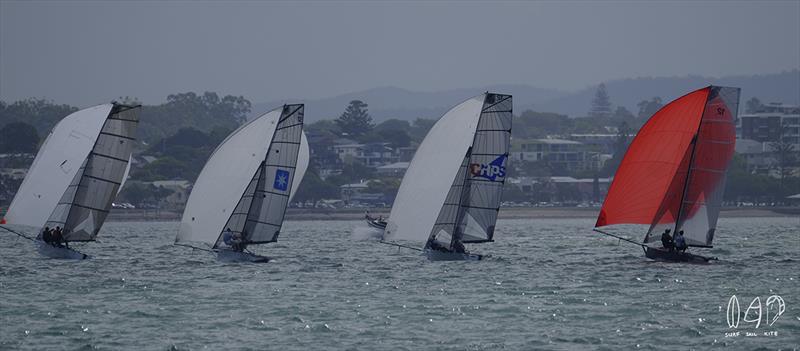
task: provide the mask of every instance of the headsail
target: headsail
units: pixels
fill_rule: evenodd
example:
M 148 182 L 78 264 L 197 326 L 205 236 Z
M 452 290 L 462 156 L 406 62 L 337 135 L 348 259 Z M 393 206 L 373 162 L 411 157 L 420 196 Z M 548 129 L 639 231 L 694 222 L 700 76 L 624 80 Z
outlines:
M 388 221 L 384 239 L 424 241 L 434 235 L 441 243 L 447 243 L 454 238 L 462 242 L 483 242 L 492 240 L 504 179 L 510 138 L 512 107 L 512 96 L 486 93 L 455 107 L 437 122 L 421 144 L 404 178 Z
M 221 232 L 245 193 L 248 189 L 262 162 L 266 159 L 269 146 L 284 111 L 283 106 L 252 120 L 241 126 L 233 132 L 215 149 L 195 182 L 184 211 L 176 243 L 196 242 L 214 246 Z M 309 157 L 309 149 L 305 136 L 300 132 L 299 152 L 289 199 L 294 195 L 308 165 Z M 272 186 L 271 182 L 267 180 L 267 187 Z
M 247 242 L 255 244 L 276 241 L 282 225 L 284 216 L 291 192 L 301 143 L 304 111 L 304 105 L 286 105 L 272 138 L 265 160 L 261 162 L 256 172 L 223 229 L 240 233 Z M 220 232 L 214 247 L 222 245 L 222 232 Z
M 27 174 L 10 205 L 5 217 L 8 224 L 29 226 L 37 229 L 45 223 L 67 188 L 75 178 L 92 149 L 103 126 L 113 107 L 113 104 L 104 104 L 77 111 L 64 118 L 55 125 L 40 148 Z
M 449 191 L 454 179 L 461 168 L 466 152 L 472 144 L 486 94 L 481 94 L 454 107 L 438 120 L 428 133 L 418 148 L 404 176 L 389 217 L 383 240 L 405 240 L 421 242 L 426 241 Z
M 712 86 L 692 92 L 666 105 L 648 120 L 631 143 L 617 171 L 596 223 L 596 227 L 618 224 L 649 224 L 650 228 L 645 238 L 645 243 L 658 241 L 663 230 L 667 228 L 684 229 L 687 244 L 698 246 L 711 246 L 724 184 L 724 173 L 732 156 L 735 139 L 735 130 L 732 124 L 738 110 L 739 89 Z
M 472 147 L 468 151 L 456 176 L 430 235 L 445 243 L 457 241 L 464 243 L 478 243 L 492 240 L 506 174 L 506 166 L 510 140 L 512 116 L 512 99 L 510 95 L 486 94 L 486 98 L 475 134 Z
M 98 135 L 94 146 L 81 167 L 53 210 L 45 225 L 52 228 L 58 226 L 63 227 L 64 239 L 68 241 L 89 241 L 94 240 L 106 218 L 113 202 L 123 181 L 133 147 L 138 121 L 139 106 L 127 106 L 115 104 Z

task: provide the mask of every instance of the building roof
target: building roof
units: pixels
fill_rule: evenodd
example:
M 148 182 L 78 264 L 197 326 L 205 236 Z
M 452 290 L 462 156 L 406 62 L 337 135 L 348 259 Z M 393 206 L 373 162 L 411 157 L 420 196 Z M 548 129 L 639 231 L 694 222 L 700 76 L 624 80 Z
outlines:
M 378 170 L 393 170 L 406 169 L 408 168 L 410 163 L 408 162 L 397 162 L 390 164 L 386 165 L 377 167 Z
M 346 184 L 341 185 L 340 188 L 358 188 L 363 189 L 368 188 L 368 185 L 369 181 L 365 181 L 367 182 L 356 183 Z

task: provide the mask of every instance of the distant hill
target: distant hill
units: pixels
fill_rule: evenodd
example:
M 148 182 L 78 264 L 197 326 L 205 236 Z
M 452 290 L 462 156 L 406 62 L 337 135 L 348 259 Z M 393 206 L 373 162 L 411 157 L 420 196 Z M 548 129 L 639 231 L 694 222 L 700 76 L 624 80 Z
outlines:
M 520 99 L 529 104 L 536 104 L 565 96 L 566 92 L 523 85 L 495 85 L 469 89 L 458 89 L 435 92 L 419 92 L 393 87 L 383 87 L 339 95 L 334 97 L 315 100 L 287 100 L 262 103 L 254 103 L 251 114 L 255 116 L 289 102 L 293 103 L 302 102 L 306 104 L 306 115 L 307 121 L 312 122 L 324 119 L 335 119 L 342 113 L 350 101 L 358 99 L 367 103 L 370 114 L 378 122 L 393 118 L 412 120 L 420 117 L 436 119 L 449 109 L 468 98 L 489 91 L 514 95 L 515 99 Z
M 640 78 L 617 80 L 605 82 L 612 103 L 624 106 L 636 115 L 638 111 L 637 104 L 643 100 L 658 96 L 666 103 L 691 91 L 710 85 L 732 86 L 742 88 L 742 93 L 740 106 L 744 106 L 744 102 L 753 97 L 759 98 L 763 103 L 774 102 L 781 102 L 789 104 L 800 104 L 800 70 L 774 74 L 747 76 L 733 76 L 718 78 L 697 76 L 675 77 Z M 572 117 L 585 116 L 589 109 L 596 90 L 596 86 L 592 86 L 571 94 L 553 99 L 537 106 L 542 111 L 563 113 Z
M 309 122 L 337 118 L 351 100 L 359 99 L 369 104 L 369 112 L 377 122 L 392 118 L 411 120 L 420 117 L 436 119 L 450 108 L 464 100 L 487 90 L 514 95 L 516 113 L 531 109 L 541 112 L 555 112 L 575 117 L 584 116 L 589 109 L 597 86 L 592 86 L 573 92 L 568 92 L 525 85 L 500 84 L 486 87 L 429 92 L 412 91 L 394 87 L 382 87 L 315 100 L 292 100 L 255 103 L 250 116 L 255 116 L 288 102 L 306 102 L 306 115 Z M 714 77 L 691 76 L 677 77 L 648 77 L 614 80 L 605 82 L 612 104 L 624 106 L 636 115 L 638 111 L 637 102 L 656 96 L 660 96 L 665 103 L 693 90 L 712 84 L 742 88 L 742 107 L 747 99 L 757 97 L 763 102 L 782 102 L 790 104 L 800 104 L 800 70 L 765 75 Z

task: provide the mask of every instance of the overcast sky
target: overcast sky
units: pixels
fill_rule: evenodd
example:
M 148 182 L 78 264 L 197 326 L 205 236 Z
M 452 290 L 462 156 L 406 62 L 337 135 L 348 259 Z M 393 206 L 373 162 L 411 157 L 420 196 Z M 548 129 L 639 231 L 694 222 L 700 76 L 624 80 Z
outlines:
M 800 67 L 800 1 L 760 2 L 504 2 L 191 2 L 110 2 L 89 1 L 17 2 L 0 0 L 0 99 L 8 101 L 29 97 L 42 97 L 79 106 L 101 103 L 119 96 L 134 96 L 146 103 L 160 103 L 169 93 L 207 90 L 227 94 L 243 95 L 255 103 L 286 98 L 318 98 L 382 86 L 428 91 L 506 83 L 517 83 L 571 91 L 606 80 L 644 76 L 727 75 L 774 73 Z

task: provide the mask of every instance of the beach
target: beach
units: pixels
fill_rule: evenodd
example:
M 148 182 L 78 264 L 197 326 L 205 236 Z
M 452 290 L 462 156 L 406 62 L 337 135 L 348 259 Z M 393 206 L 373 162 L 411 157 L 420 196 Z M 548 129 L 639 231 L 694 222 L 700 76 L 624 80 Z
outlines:
M 499 219 L 555 218 L 596 218 L 600 208 L 556 207 L 511 207 L 500 209 Z M 359 208 L 325 209 L 313 208 L 288 208 L 286 214 L 286 220 L 300 221 L 309 220 L 358 220 L 363 218 L 367 209 Z M 162 210 L 114 209 L 107 220 L 115 222 L 146 221 L 179 221 L 181 217 L 181 211 Z M 726 207 L 721 210 L 720 217 L 725 218 L 758 217 L 783 217 L 800 216 L 800 207 Z M 387 208 L 375 208 L 369 209 L 371 216 L 379 216 L 388 217 L 391 209 Z

